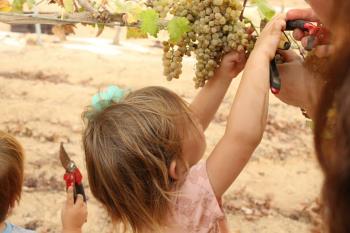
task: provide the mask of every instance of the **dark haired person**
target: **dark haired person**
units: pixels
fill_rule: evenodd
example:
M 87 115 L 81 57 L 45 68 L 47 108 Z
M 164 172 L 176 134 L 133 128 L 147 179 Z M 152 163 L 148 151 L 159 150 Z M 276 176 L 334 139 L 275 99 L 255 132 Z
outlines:
M 324 216 L 326 231 L 330 233 L 350 233 L 350 227 L 350 48 L 349 44 L 350 38 L 350 0 L 308 0 L 312 9 L 292 10 L 287 13 L 287 20 L 302 19 L 317 22 L 322 22 L 324 27 L 330 31 L 328 36 L 326 32 L 314 42 L 316 56 L 326 58 L 325 67 L 319 67 L 323 72 L 313 72 L 306 69 L 297 57 L 290 53 L 286 54 L 288 62 L 280 67 L 283 88 L 278 98 L 289 104 L 304 108 L 313 120 L 315 127 L 315 145 L 318 159 L 325 176 L 323 190 Z M 300 40 L 305 47 L 310 36 L 297 29 L 294 33 L 294 38 Z

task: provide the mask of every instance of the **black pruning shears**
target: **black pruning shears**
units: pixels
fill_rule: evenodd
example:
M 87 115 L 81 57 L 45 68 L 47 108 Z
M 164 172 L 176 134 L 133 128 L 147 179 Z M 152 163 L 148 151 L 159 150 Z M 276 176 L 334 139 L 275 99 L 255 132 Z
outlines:
M 86 201 L 86 197 L 84 189 L 82 182 L 82 175 L 80 171 L 77 167 L 75 163 L 70 159 L 63 145 L 63 143 L 60 144 L 60 149 L 59 156 L 62 166 L 64 167 L 66 171 L 64 175 L 64 179 L 66 184 L 66 189 L 67 189 L 72 186 L 73 186 L 74 199 L 74 203 L 76 201 L 77 197 L 78 194 L 82 195 L 85 203 Z
M 286 31 L 292 31 L 296 29 L 299 29 L 305 32 L 308 32 L 310 36 L 308 41 L 307 43 L 306 50 L 310 51 L 313 48 L 315 39 L 317 35 L 321 30 L 321 27 L 310 22 L 303 20 L 291 20 L 286 22 Z M 270 88 L 272 93 L 275 94 L 279 94 L 279 93 L 281 89 L 281 81 L 278 69 L 277 67 L 276 58 L 274 58 L 270 63 Z M 282 50 L 287 50 L 291 47 L 291 43 L 290 42 L 286 42 L 283 47 Z M 285 37 L 289 40 L 287 36 Z

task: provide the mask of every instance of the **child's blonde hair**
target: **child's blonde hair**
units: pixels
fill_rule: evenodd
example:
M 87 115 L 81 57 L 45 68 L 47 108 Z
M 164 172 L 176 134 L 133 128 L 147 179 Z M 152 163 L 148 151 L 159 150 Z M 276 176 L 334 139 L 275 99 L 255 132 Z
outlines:
M 162 225 L 166 224 L 166 219 L 169 213 L 170 198 L 172 194 L 174 183 L 168 173 L 168 169 L 172 160 L 181 158 L 183 137 L 190 127 L 195 127 L 190 110 L 184 101 L 174 93 L 162 87 L 148 87 L 131 93 L 123 100 L 112 104 L 103 110 L 92 114 L 90 109 L 83 115 L 87 122 L 83 137 L 84 148 L 89 181 L 92 193 L 103 204 L 114 221 L 123 223 L 124 226 L 129 227 L 135 232 L 156 232 Z
M 24 159 L 22 147 L 15 138 L 8 134 L 4 132 L 0 131 L 0 223 L 4 222 L 10 209 L 14 207 L 17 201 L 19 202 L 21 195 L 23 180 L 23 159 Z

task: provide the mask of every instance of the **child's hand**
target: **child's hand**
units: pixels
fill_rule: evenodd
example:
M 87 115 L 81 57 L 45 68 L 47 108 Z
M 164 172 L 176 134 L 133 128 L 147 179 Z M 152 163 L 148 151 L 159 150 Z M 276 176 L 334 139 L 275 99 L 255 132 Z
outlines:
M 314 120 L 316 109 L 317 103 L 320 98 L 324 84 L 323 79 L 316 76 L 320 75 L 312 72 L 303 65 L 303 60 L 296 53 L 291 50 L 286 51 L 282 51 L 278 52 L 283 56 L 284 63 L 278 65 L 278 69 L 280 74 L 282 86 L 280 93 L 276 97 L 288 105 L 292 105 L 306 110 L 308 115 Z
M 245 65 L 246 61 L 245 53 L 244 52 L 240 52 L 232 51 L 224 56 L 222 60 L 219 68 L 217 68 L 216 73 L 219 78 L 235 78 L 243 69 Z
M 73 189 L 74 188 L 70 187 L 67 192 L 67 200 L 62 210 L 61 216 L 63 228 L 63 233 L 74 233 L 81 232 L 83 224 L 86 222 L 88 213 L 87 210 L 87 206 L 83 199 L 83 195 L 78 195 L 75 204 L 74 202 L 74 198 Z
M 284 13 L 273 18 L 265 27 L 261 33 L 256 43 L 253 51 L 252 54 L 259 54 L 259 56 L 263 56 L 269 59 L 269 61 L 273 59 L 275 56 L 275 54 L 281 39 L 282 33 L 286 26 L 286 16 Z

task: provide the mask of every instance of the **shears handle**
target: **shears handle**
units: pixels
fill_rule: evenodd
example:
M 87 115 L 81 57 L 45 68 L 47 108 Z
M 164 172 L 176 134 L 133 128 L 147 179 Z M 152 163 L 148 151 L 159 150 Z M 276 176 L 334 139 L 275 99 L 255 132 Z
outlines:
M 276 95 L 279 94 L 281 87 L 281 80 L 279 74 L 278 68 L 277 67 L 275 57 L 270 63 L 270 88 L 272 93 Z
M 303 20 L 291 20 L 286 22 L 286 29 L 287 31 L 291 31 L 297 29 L 299 29 L 305 32 L 310 32 L 308 33 L 312 36 L 317 36 L 317 35 L 321 30 L 322 32 L 322 28 L 320 25 L 316 25 L 311 22 Z
M 304 31 L 308 31 L 308 30 L 305 26 L 307 22 L 304 20 L 289 20 L 288 22 L 287 20 L 286 27 L 286 31 L 291 31 L 296 29 L 300 29 Z
M 306 49 L 310 51 L 313 47 L 314 42 L 318 32 L 322 29 L 318 26 L 310 22 L 303 20 L 290 20 L 286 22 L 286 31 L 292 31 L 296 29 L 299 29 L 305 32 L 309 32 L 310 36 L 309 40 L 308 40 Z M 275 58 L 270 62 L 270 85 L 271 91 L 273 94 L 277 94 L 280 92 L 281 86 L 281 81 Z M 287 48 L 288 50 L 290 46 L 283 46 Z
M 77 196 L 79 194 L 83 196 L 84 202 L 86 202 L 86 197 L 84 189 L 82 182 L 82 177 L 81 173 L 77 167 L 74 171 L 70 172 L 66 172 L 64 176 L 64 179 L 66 183 L 66 187 L 67 189 L 72 186 L 73 186 L 74 202 L 76 202 Z
M 79 194 L 83 196 L 83 199 L 85 203 L 86 201 L 86 197 L 84 188 L 81 182 L 80 184 L 76 183 L 75 183 L 74 186 L 74 202 L 76 202 L 77 196 Z

